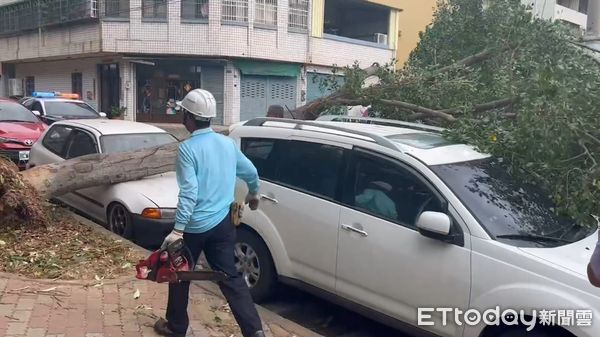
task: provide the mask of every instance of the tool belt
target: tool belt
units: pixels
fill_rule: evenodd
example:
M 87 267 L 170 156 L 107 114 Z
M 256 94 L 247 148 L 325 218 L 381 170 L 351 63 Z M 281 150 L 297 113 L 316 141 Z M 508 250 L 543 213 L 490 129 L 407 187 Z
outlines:
M 235 226 L 239 226 L 241 222 L 241 220 L 243 213 L 244 205 L 236 202 L 233 202 L 230 207 L 230 211 L 231 221 Z

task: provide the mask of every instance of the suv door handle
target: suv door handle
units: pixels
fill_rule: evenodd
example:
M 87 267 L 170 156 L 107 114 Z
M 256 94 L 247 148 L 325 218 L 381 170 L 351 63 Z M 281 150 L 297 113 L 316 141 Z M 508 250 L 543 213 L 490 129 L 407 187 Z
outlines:
M 267 200 L 275 204 L 278 204 L 278 200 L 272 197 L 268 196 L 264 194 L 262 194 L 260 195 L 261 199 Z
M 364 237 L 365 237 L 369 236 L 367 232 L 349 225 L 342 224 L 341 227 L 343 229 L 347 231 L 351 231 L 359 234 Z

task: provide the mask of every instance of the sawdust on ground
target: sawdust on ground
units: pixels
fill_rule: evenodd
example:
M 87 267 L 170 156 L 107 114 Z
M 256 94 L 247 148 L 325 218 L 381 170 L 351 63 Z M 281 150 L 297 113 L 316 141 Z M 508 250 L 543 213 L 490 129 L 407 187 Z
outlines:
M 145 257 L 120 240 L 98 232 L 74 219 L 68 212 L 56 206 L 46 206 L 51 208 L 50 217 L 46 226 L 34 226 L 30 224 L 16 223 L 3 223 L 0 227 L 0 271 L 17 274 L 28 277 L 41 279 L 84 280 L 94 280 L 99 281 L 127 275 L 135 275 L 134 266 L 137 261 Z

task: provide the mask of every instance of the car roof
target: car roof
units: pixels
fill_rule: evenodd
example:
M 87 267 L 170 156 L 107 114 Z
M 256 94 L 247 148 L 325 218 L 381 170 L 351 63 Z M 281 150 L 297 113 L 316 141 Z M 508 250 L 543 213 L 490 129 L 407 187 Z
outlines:
M 71 120 L 58 122 L 54 124 L 66 125 L 70 125 L 92 129 L 101 135 L 131 134 L 146 133 L 169 133 L 166 131 L 153 125 L 137 122 L 120 120 L 100 119 L 80 119 L 76 120 Z
M 358 141 L 367 139 L 382 146 L 408 154 L 431 166 L 436 165 L 464 162 L 482 159 L 490 157 L 489 155 L 478 151 L 472 146 L 453 142 L 443 137 L 442 133 L 443 129 L 420 124 L 381 119 L 353 117 L 339 119 L 342 121 L 334 121 L 328 118 L 311 122 L 294 120 L 258 118 L 245 123 L 243 125 L 254 126 L 272 126 L 290 129 L 310 131 L 339 136 L 347 136 Z

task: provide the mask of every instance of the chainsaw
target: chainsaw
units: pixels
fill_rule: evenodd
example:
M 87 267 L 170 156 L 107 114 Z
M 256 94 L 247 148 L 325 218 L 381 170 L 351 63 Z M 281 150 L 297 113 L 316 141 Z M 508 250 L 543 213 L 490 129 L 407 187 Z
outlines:
M 155 251 L 145 260 L 140 260 L 136 266 L 136 278 L 139 279 L 153 281 L 159 283 L 175 283 L 183 281 L 203 280 L 218 281 L 225 281 L 229 276 L 222 272 L 209 270 L 199 271 L 192 270 L 195 263 L 193 258 L 189 250 L 185 245 L 183 239 L 178 239 L 165 247 Z

